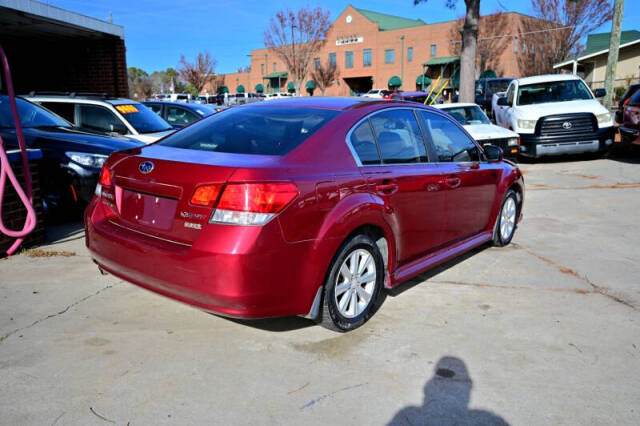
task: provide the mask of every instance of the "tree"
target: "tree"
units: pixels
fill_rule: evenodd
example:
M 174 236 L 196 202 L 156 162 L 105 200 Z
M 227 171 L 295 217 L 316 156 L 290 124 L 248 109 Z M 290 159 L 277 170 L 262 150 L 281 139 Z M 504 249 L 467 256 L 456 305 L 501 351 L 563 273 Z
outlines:
M 613 18 L 613 8 L 608 0 L 580 0 L 576 1 L 564 0 L 531 0 L 532 8 L 537 19 L 533 20 L 524 20 L 519 33 L 521 47 L 529 45 L 528 54 L 519 56 L 520 67 L 526 74 L 531 75 L 553 72 L 553 65 L 566 59 L 580 54 L 585 48 L 580 42 L 585 36 Z M 535 52 L 530 51 L 532 45 Z
M 464 22 L 462 29 L 462 43 L 460 55 L 460 89 L 459 98 L 460 102 L 475 102 L 475 83 L 476 53 L 478 34 L 479 8 L 480 0 L 464 0 L 466 7 L 466 12 Z M 446 0 L 446 6 L 451 9 L 455 9 L 458 0 Z M 427 0 L 414 0 L 414 5 L 429 1 Z
M 328 62 L 325 64 L 319 64 L 311 73 L 311 78 L 324 96 L 326 89 L 331 86 L 336 82 L 339 77 L 340 73 L 336 65 Z
M 301 92 L 302 83 L 308 72 L 311 61 L 324 44 L 326 34 L 330 26 L 329 12 L 318 7 L 314 9 L 308 8 L 302 8 L 295 12 L 289 9 L 277 12 L 275 16 L 271 18 L 270 23 L 264 34 L 265 47 L 273 51 L 285 64 L 290 74 L 290 78 L 294 83 L 297 95 Z
M 178 70 L 178 72 L 181 78 L 186 82 L 190 84 L 200 93 L 206 84 L 211 82 L 215 77 L 214 69 L 216 65 L 216 60 L 212 58 L 209 52 L 199 52 L 194 63 L 188 62 L 182 54 Z

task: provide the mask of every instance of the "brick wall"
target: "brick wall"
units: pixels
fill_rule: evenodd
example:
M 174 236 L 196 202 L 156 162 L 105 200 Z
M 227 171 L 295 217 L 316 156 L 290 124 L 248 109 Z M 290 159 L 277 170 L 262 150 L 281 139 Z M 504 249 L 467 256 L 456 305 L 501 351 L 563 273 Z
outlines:
M 44 234 L 43 209 L 41 199 L 40 186 L 39 161 L 32 161 L 30 164 L 30 169 L 32 176 L 32 182 L 34 202 L 37 219 L 37 224 L 35 229 L 25 240 L 18 250 L 40 244 L 44 241 L 45 233 Z M 26 215 L 26 210 L 10 182 L 7 182 L 2 207 L 2 219 L 5 226 L 12 230 L 18 230 L 22 229 Z M 5 257 L 7 249 L 12 245 L 15 240 L 0 233 L 0 258 Z M 24 175 L 21 161 L 12 163 L 12 167 L 20 183 L 24 186 Z

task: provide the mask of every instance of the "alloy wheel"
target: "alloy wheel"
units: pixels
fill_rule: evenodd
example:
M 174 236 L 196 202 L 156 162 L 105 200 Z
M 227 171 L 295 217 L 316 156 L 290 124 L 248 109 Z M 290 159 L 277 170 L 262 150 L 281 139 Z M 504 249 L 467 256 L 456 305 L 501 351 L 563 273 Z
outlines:
M 365 310 L 372 300 L 376 284 L 377 273 L 375 261 L 371 253 L 364 249 L 357 249 L 350 253 L 343 262 L 337 275 L 335 286 L 335 300 L 339 313 L 346 318 L 353 318 L 359 315 Z

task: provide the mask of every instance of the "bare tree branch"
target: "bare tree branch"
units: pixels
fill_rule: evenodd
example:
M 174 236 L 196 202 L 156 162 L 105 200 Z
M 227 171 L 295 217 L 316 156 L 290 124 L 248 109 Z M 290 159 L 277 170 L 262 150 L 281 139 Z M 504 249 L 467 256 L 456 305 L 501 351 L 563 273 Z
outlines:
M 197 55 L 196 61 L 193 63 L 188 62 L 182 54 L 178 70 L 181 78 L 192 85 L 200 93 L 206 84 L 212 82 L 215 76 L 214 69 L 216 65 L 216 60 L 212 58 L 209 52 L 202 52 Z
M 316 86 L 320 89 L 323 97 L 327 88 L 332 86 L 337 80 L 340 74 L 339 70 L 336 65 L 328 62 L 324 64 L 319 64 L 319 66 L 311 72 L 311 79 L 315 82 Z

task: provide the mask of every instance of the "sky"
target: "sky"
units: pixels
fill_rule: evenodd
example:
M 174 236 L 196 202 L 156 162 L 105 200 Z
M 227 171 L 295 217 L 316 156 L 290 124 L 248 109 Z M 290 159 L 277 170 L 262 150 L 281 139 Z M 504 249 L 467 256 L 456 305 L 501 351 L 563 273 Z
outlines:
M 177 66 L 182 54 L 191 62 L 200 51 L 208 50 L 217 61 L 216 73 L 236 72 L 237 67 L 250 65 L 249 51 L 263 46 L 263 34 L 270 18 L 276 11 L 287 8 L 296 9 L 306 6 L 320 6 L 329 10 L 333 21 L 350 3 L 356 7 L 415 19 L 419 18 L 430 23 L 456 19 L 464 15 L 464 0 L 458 0 L 457 9 L 451 10 L 445 7 L 446 0 L 431 0 L 415 7 L 412 0 L 234 0 L 40 0 L 45 3 L 106 21 L 112 16 L 115 24 L 124 26 L 127 52 L 127 65 L 141 68 L 150 73 L 154 71 Z M 531 0 L 481 0 L 481 15 L 488 14 L 500 10 L 502 4 L 509 11 L 531 14 Z M 640 29 L 640 0 L 626 0 L 622 30 Z M 611 30 L 611 23 L 606 23 L 597 32 L 607 32 Z

